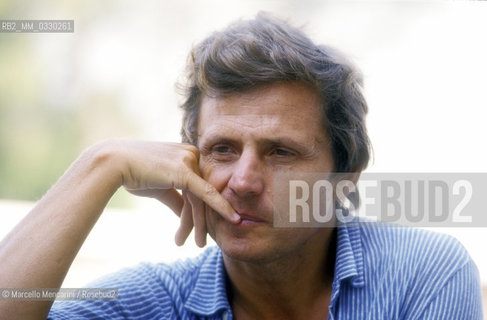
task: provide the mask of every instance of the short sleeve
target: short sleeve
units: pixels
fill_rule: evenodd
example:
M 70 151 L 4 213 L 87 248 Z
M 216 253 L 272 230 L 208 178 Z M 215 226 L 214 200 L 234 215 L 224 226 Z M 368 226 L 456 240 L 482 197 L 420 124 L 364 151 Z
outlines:
M 135 268 L 125 269 L 113 274 L 104 277 L 88 285 L 87 287 L 96 288 L 118 288 L 118 299 L 113 301 L 109 300 L 103 300 L 89 301 L 85 300 L 63 301 L 58 301 L 54 302 L 47 319 L 67 319 L 71 320 L 86 319 L 138 319 L 157 318 L 162 319 L 171 314 L 173 309 L 172 300 L 163 284 L 161 282 L 159 276 L 155 274 L 153 265 L 148 264 L 142 264 Z
M 471 258 L 463 267 L 456 272 L 453 276 L 438 293 L 419 316 L 414 319 L 441 319 L 474 320 L 483 320 L 482 307 L 482 298 L 480 282 L 478 270 Z

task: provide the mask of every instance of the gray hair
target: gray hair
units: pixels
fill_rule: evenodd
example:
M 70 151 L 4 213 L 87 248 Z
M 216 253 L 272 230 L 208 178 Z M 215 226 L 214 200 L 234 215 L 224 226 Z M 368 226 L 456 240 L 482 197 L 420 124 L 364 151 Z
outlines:
M 360 172 L 367 167 L 370 157 L 371 146 L 365 124 L 365 118 L 368 108 L 362 92 L 362 77 L 359 71 L 340 53 L 331 47 L 314 44 L 302 31 L 264 13 L 259 13 L 255 19 L 235 22 L 223 30 L 212 34 L 194 47 L 190 53 L 187 66 L 187 84 L 185 88 L 185 100 L 181 107 L 184 113 L 181 133 L 182 141 L 196 145 L 198 141 L 198 117 L 202 97 L 207 94 L 229 95 L 236 92 L 240 92 L 266 84 L 285 81 L 299 81 L 304 82 L 317 89 L 321 97 L 323 114 L 323 125 L 330 138 L 336 172 Z

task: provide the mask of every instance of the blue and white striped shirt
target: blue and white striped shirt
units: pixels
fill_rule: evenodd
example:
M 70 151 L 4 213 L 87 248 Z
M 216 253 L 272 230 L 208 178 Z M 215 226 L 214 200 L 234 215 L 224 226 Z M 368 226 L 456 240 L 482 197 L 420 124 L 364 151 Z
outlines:
M 380 227 L 376 223 L 358 227 L 356 222 L 345 224 L 338 228 L 334 279 L 328 319 L 482 319 L 481 289 L 477 268 L 462 245 L 452 237 L 423 230 L 403 227 Z M 119 288 L 118 301 L 67 301 L 55 302 L 49 315 L 50 319 L 232 319 L 232 311 L 227 296 L 227 278 L 220 249 L 214 246 L 195 258 L 170 264 L 142 264 L 135 268 L 122 270 L 95 283 L 90 287 L 102 287 Z

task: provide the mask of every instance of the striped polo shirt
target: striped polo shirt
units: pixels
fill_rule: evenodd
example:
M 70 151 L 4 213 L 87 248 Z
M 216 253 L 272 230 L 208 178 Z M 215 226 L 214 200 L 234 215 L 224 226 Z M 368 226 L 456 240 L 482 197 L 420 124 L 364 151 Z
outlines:
M 364 223 L 358 220 L 337 227 L 335 269 L 328 319 L 467 319 L 482 319 L 481 287 L 477 268 L 463 246 L 450 236 L 413 228 L 386 226 L 375 223 Z M 211 247 L 198 257 L 169 264 L 145 264 L 110 275 L 90 285 L 94 287 L 120 288 L 117 301 L 60 301 L 54 303 L 47 319 L 233 319 L 232 312 L 227 296 L 228 281 L 223 262 L 221 250 L 217 247 Z

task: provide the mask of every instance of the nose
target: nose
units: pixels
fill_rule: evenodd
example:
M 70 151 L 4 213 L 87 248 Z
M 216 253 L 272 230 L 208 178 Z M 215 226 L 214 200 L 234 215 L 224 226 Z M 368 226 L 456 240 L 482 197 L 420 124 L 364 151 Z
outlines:
M 228 183 L 228 186 L 234 195 L 241 198 L 246 198 L 256 196 L 262 193 L 265 187 L 264 166 L 257 153 L 250 150 L 244 150 L 237 161 L 235 162 L 231 178 Z

